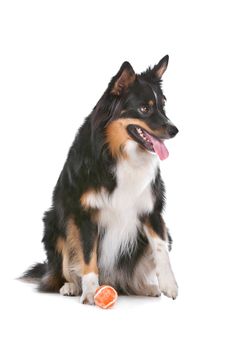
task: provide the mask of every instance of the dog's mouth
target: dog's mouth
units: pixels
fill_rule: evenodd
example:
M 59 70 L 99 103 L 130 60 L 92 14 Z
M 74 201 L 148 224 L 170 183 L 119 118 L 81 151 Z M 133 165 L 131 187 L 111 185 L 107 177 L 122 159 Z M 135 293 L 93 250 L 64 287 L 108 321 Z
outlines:
M 159 157 L 162 160 L 166 159 L 169 155 L 169 153 L 163 141 L 155 136 L 151 134 L 143 128 L 140 126 L 131 124 L 127 126 L 127 130 L 130 136 L 138 143 L 149 152 L 156 153 Z

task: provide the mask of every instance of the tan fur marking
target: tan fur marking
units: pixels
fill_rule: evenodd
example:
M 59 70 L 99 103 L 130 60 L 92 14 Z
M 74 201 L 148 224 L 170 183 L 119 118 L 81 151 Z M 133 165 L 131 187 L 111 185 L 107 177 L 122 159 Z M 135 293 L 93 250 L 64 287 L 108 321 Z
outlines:
M 62 253 L 63 259 L 62 265 L 62 269 L 63 275 L 67 282 L 75 282 L 72 278 L 70 272 L 70 266 L 69 257 L 66 247 L 65 248 Z
M 92 189 L 89 189 L 89 190 L 83 193 L 80 199 L 81 205 L 82 205 L 84 209 L 88 209 L 89 208 L 88 197 L 93 194 L 94 196 L 96 193 L 96 191 Z
M 147 222 L 146 221 L 145 225 L 147 228 L 149 234 L 154 238 L 159 238 L 159 235 L 155 232 L 157 231 L 154 231 L 150 224 Z
M 122 157 L 126 158 L 126 155 L 124 151 L 124 146 L 128 139 L 129 140 L 133 140 L 128 133 L 126 129 L 128 125 L 132 124 L 140 126 L 150 133 L 155 135 L 156 137 L 156 131 L 151 130 L 147 125 L 147 124 L 139 119 L 129 118 L 121 118 L 111 122 L 106 128 L 106 137 L 108 145 L 113 157 Z
M 152 227 L 150 223 L 147 221 L 145 224 L 145 225 L 147 228 L 149 234 L 154 238 L 160 238 L 160 237 L 157 233 Z M 168 241 L 168 239 L 167 228 L 163 219 L 162 217 L 163 229 L 163 240 Z
M 65 240 L 63 238 L 59 237 L 57 240 L 56 247 L 56 251 L 57 249 L 58 253 L 62 253 L 63 250 L 65 245 Z
M 81 204 L 84 209 L 89 210 L 87 209 L 92 209 L 91 213 L 91 218 L 92 218 L 95 223 L 97 218 L 96 213 L 98 213 L 98 203 L 95 203 L 95 200 L 99 198 L 101 200 L 102 195 L 107 195 L 108 193 L 108 192 L 104 186 L 97 190 L 91 189 L 90 189 L 83 193 L 80 199 Z
M 70 282 L 75 282 L 72 277 L 71 271 L 73 266 L 74 267 L 79 271 L 81 275 L 83 257 L 82 259 L 82 252 L 80 238 L 80 234 L 78 229 L 72 218 L 70 218 L 67 223 L 67 228 L 66 232 L 67 238 L 62 250 L 63 262 L 63 274 L 67 281 Z
M 98 273 L 97 262 L 97 241 L 94 246 L 94 247 L 89 264 L 85 264 L 84 257 L 80 238 L 80 234 L 79 230 L 77 226 L 72 218 L 69 218 L 67 225 L 67 237 L 66 241 L 58 243 L 57 247 L 61 249 L 62 247 L 63 265 L 63 274 L 68 282 L 76 282 L 72 276 L 72 270 L 80 276 L 92 272 Z
M 131 139 L 126 129 L 125 119 L 119 119 L 117 120 L 112 122 L 107 126 L 106 131 L 106 136 L 108 145 L 113 157 L 124 157 L 124 155 L 123 148 L 126 142 Z
M 151 105 L 151 107 L 155 105 L 155 101 L 151 100 L 150 99 L 148 103 L 150 107 Z
M 76 262 L 78 263 L 81 259 L 82 261 L 82 250 L 80 238 L 80 233 L 78 228 L 75 223 L 73 219 L 69 219 L 67 227 L 67 245 L 69 256 L 70 261 L 72 262 Z

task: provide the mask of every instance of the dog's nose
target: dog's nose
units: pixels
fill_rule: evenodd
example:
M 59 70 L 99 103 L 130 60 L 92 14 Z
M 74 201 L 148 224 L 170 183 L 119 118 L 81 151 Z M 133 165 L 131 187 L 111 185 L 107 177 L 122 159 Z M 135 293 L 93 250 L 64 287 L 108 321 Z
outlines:
M 169 135 L 171 138 L 175 136 L 179 131 L 177 127 L 171 124 L 167 126 L 167 131 Z

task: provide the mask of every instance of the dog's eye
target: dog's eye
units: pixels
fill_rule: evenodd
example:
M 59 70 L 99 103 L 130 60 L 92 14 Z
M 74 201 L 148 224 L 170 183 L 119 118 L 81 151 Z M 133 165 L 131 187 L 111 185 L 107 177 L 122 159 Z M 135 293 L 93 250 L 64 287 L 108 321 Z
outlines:
M 151 107 L 147 105 L 144 105 L 140 106 L 139 110 L 140 108 L 140 112 L 144 113 L 145 114 L 149 112 L 151 108 Z

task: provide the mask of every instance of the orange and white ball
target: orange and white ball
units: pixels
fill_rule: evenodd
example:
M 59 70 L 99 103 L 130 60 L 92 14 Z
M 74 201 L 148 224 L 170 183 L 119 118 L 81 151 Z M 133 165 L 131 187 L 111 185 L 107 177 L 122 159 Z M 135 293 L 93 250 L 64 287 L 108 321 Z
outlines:
M 96 291 L 94 297 L 95 304 L 100 307 L 106 309 L 112 307 L 115 303 L 118 297 L 118 295 L 116 291 L 113 287 L 107 285 L 103 285 L 96 289 Z

